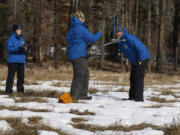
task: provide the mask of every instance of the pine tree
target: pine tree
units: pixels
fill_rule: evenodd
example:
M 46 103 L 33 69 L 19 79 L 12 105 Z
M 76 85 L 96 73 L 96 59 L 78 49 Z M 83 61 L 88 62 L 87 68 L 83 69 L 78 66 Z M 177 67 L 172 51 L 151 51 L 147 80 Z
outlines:
M 7 33 L 6 33 L 8 21 L 7 14 L 8 6 L 5 0 L 2 0 L 0 3 L 0 21 L 1 19 L 0 24 L 0 59 L 1 61 L 5 59 L 5 41 L 6 41 L 8 37 L 7 38 Z

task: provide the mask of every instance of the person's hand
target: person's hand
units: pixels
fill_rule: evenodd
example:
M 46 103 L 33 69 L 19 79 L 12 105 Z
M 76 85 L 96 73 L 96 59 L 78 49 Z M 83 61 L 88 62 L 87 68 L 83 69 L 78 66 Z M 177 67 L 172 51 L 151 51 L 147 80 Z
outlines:
M 20 53 L 24 53 L 25 51 L 25 47 L 21 46 L 23 47 L 19 47 L 19 51 Z
M 137 59 L 136 63 L 139 67 L 140 66 L 143 64 L 142 61 L 138 60 Z

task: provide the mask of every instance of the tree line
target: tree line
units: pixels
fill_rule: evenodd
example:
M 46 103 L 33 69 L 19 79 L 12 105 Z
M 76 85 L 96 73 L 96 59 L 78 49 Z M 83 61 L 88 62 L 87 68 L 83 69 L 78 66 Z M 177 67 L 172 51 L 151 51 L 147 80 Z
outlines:
M 142 40 L 147 46 L 150 52 L 151 60 L 148 70 L 150 70 L 154 64 L 157 71 L 162 71 L 164 67 L 164 64 L 171 64 L 175 71 L 178 65 L 179 50 L 178 48 L 179 26 L 179 5 L 178 0 L 85 0 L 87 1 L 81 0 L 1 0 L 0 5 L 0 49 L 1 61 L 5 61 L 7 56 L 5 42 L 10 34 L 12 24 L 16 23 L 20 24 L 23 28 L 24 37 L 29 45 L 30 49 L 28 56 L 32 58 L 33 61 L 41 65 L 48 60 L 53 60 L 56 68 L 59 61 L 67 61 L 66 53 L 63 49 L 67 46 L 66 35 L 71 15 L 76 10 L 80 10 L 84 12 L 86 16 L 86 24 L 92 32 L 103 31 L 103 39 L 96 44 L 101 45 L 108 41 L 109 42 L 112 36 L 111 33 L 113 29 L 113 16 L 117 14 L 117 24 L 127 28 L 129 33 L 132 33 Z M 101 63 L 103 66 L 104 55 L 103 57 L 105 47 L 101 47 Z M 121 58 L 121 64 L 123 64 L 122 57 Z M 113 50 L 111 46 L 109 50 Z

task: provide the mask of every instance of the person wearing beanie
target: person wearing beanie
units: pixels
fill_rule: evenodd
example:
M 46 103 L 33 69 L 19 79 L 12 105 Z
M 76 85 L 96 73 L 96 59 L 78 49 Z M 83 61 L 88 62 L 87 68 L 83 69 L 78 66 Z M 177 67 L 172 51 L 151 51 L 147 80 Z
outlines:
M 70 93 L 74 101 L 75 100 L 89 100 L 93 97 L 88 96 L 89 74 L 88 67 L 87 68 L 86 59 L 86 55 L 87 43 L 93 43 L 100 39 L 100 38 L 102 34 L 101 32 L 97 32 L 96 34 L 92 34 L 84 24 L 85 20 L 85 16 L 84 15 L 81 11 L 78 11 L 74 13 L 70 22 L 70 26 L 69 30 L 67 34 L 67 40 L 68 44 L 67 49 L 67 53 L 68 57 L 71 62 L 73 66 L 73 71 L 74 75 L 71 87 L 71 89 Z
M 23 93 L 24 91 L 24 76 L 25 68 L 26 58 L 25 54 L 27 50 L 27 48 L 25 44 L 25 42 L 22 36 L 22 29 L 20 25 L 14 24 L 12 28 L 12 34 L 7 41 L 8 60 L 8 74 L 6 84 L 6 88 L 5 93 L 8 94 L 12 94 L 13 92 L 13 85 L 15 73 L 17 72 L 17 92 L 19 92 Z
M 147 48 L 146 47 L 138 38 L 131 34 L 127 33 L 126 29 L 125 28 L 117 27 L 116 30 L 116 35 L 119 40 L 120 38 L 119 44 L 118 42 L 118 47 L 121 53 L 128 59 L 131 64 L 130 84 L 129 97 L 128 99 L 123 99 L 126 100 L 133 100 L 138 102 L 139 101 L 144 101 L 143 95 L 144 89 L 144 81 L 145 71 L 147 67 L 150 56 Z

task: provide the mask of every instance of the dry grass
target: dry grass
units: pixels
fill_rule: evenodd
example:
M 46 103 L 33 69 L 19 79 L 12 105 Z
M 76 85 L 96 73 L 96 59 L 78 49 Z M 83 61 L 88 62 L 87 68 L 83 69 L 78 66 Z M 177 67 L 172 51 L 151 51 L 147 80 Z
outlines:
M 147 99 L 154 102 L 163 103 L 171 103 L 180 102 L 177 100 L 168 100 L 164 98 L 155 97 L 151 97 Z
M 168 107 L 175 107 L 172 105 L 166 104 L 168 105 L 164 104 L 156 104 L 158 105 L 145 106 L 143 107 L 146 108 L 155 108 Z
M 173 123 L 170 125 L 162 127 L 160 127 L 150 124 L 144 123 L 137 125 L 128 126 L 116 125 L 109 126 L 105 127 L 96 125 L 92 125 L 81 123 L 77 123 L 79 124 L 72 124 L 73 127 L 76 128 L 89 131 L 93 132 L 100 131 L 105 131 L 109 130 L 114 131 L 122 131 L 127 132 L 139 130 L 143 130 L 143 129 L 151 127 L 151 128 L 155 130 L 159 130 L 164 131 L 164 134 L 167 135 L 179 135 L 180 133 L 180 124 L 176 123 Z
M 1 73 L 0 77 L 0 81 L 6 80 L 7 76 L 7 72 L 8 74 L 7 70 L 7 66 L 1 65 L 0 66 L 0 73 Z
M 160 130 L 160 128 L 151 124 L 142 123 L 142 124 L 130 126 L 114 125 L 105 127 L 103 126 L 96 125 L 92 125 L 81 123 L 77 123 L 79 124 L 72 124 L 73 127 L 76 128 L 89 131 L 93 132 L 100 131 L 112 130 L 113 131 L 121 131 L 128 132 L 134 130 L 132 131 L 137 130 L 143 130 L 145 128 L 152 127 L 153 129 Z
M 27 92 L 22 94 L 20 93 L 15 93 L 9 96 L 14 98 L 15 97 L 25 98 L 34 97 L 35 99 L 35 96 L 38 100 L 39 97 L 44 97 L 55 98 L 59 98 L 59 96 L 63 93 L 61 93 L 57 91 L 48 91 L 48 90 L 37 92 L 38 91 L 34 92 L 33 90 L 27 90 Z
M 39 85 L 37 81 L 35 80 L 25 80 L 24 84 L 27 85 Z
M 39 112 L 49 112 L 49 110 L 47 109 L 29 109 L 24 107 L 10 106 L 2 106 L 1 104 L 0 109 L 0 110 L 4 110 L 5 108 L 5 110 L 14 111 L 26 111 Z
M 82 122 L 89 121 L 83 118 L 72 118 L 71 121 L 75 123 L 80 123 Z
M 28 122 L 31 126 L 32 125 L 36 124 L 40 122 L 41 119 L 42 121 L 42 117 L 30 117 L 28 118 Z
M 129 92 L 127 90 L 123 89 L 119 89 L 114 92 Z
M 91 112 L 90 112 L 87 110 L 86 110 L 83 112 L 81 112 L 78 110 L 71 109 L 69 113 L 79 115 L 95 115 L 95 113 Z
M 159 104 L 155 105 L 149 106 L 145 106 L 142 108 L 160 108 L 164 106 L 162 105 L 157 105 Z
M 32 102 L 45 103 L 47 103 L 47 100 L 37 97 L 28 97 L 30 98 L 26 97 L 21 97 L 23 98 L 17 99 L 15 97 L 15 102 L 17 103 L 21 103 Z
M 27 63 L 26 66 L 26 79 L 29 80 L 33 80 L 31 81 L 25 81 L 25 84 L 30 85 L 28 84 L 32 84 L 36 85 L 37 84 L 36 80 L 70 80 L 71 82 L 73 75 L 73 73 L 71 64 L 69 63 L 65 65 L 61 65 L 58 69 L 54 69 L 52 66 L 52 63 L 48 63 L 47 62 L 47 66 L 40 67 L 32 63 Z M 120 69 L 120 65 L 118 63 L 106 62 L 105 63 L 106 66 L 111 68 L 108 70 L 103 70 L 99 68 L 93 68 L 93 63 L 89 62 L 91 63 L 90 70 L 91 77 L 95 78 L 96 80 L 107 81 L 116 81 L 118 82 L 120 78 L 122 80 L 122 84 L 120 81 L 120 85 L 129 85 L 129 71 L 128 74 L 116 69 L 119 69 Z M 160 84 L 164 83 L 165 84 L 179 83 L 179 74 L 168 74 L 162 73 L 164 74 L 154 73 L 147 73 L 145 79 L 145 85 Z M 1 73 L 0 80 L 6 80 L 7 74 L 7 66 L 5 65 L 0 65 L 0 71 Z M 61 86 L 61 84 L 57 84 L 57 86 Z M 115 69 L 117 70 L 115 72 L 114 69 Z M 44 64 L 45 66 L 46 64 L 46 63 Z
M 31 126 L 25 125 L 27 124 L 23 123 L 21 118 L 0 118 L 2 120 L 3 120 L 7 121 L 14 130 L 3 133 L 0 135 L 37 135 L 38 130 L 44 130 L 56 132 L 62 135 L 66 135 L 65 133 L 59 130 L 55 129 L 52 128 L 42 124 L 41 122 L 40 124 L 40 119 L 42 118 L 36 117 L 38 118 L 32 117 L 34 118 L 29 118 Z
M 72 68 L 70 64 L 63 66 L 65 65 L 61 65 L 58 69 L 54 69 L 54 68 L 50 66 L 44 67 L 40 67 L 36 66 L 33 64 L 29 63 L 27 66 L 26 73 L 26 79 L 31 80 L 71 80 L 72 78 L 73 73 L 72 72 Z
M 164 131 L 164 135 L 180 135 L 180 123 L 175 121 L 171 124 L 169 125 L 167 125 L 165 126 Z
M 174 84 L 179 83 L 179 75 L 178 74 L 174 75 L 166 74 L 152 73 L 148 73 L 147 75 L 146 73 L 145 81 L 145 85 L 160 84 Z
M 100 90 L 93 88 L 92 88 L 88 90 L 89 94 L 95 94 Z
M 159 95 L 172 95 L 172 96 L 176 95 L 176 93 L 172 91 L 167 89 L 166 90 L 162 89 L 164 90 L 161 90 L 161 94 Z

